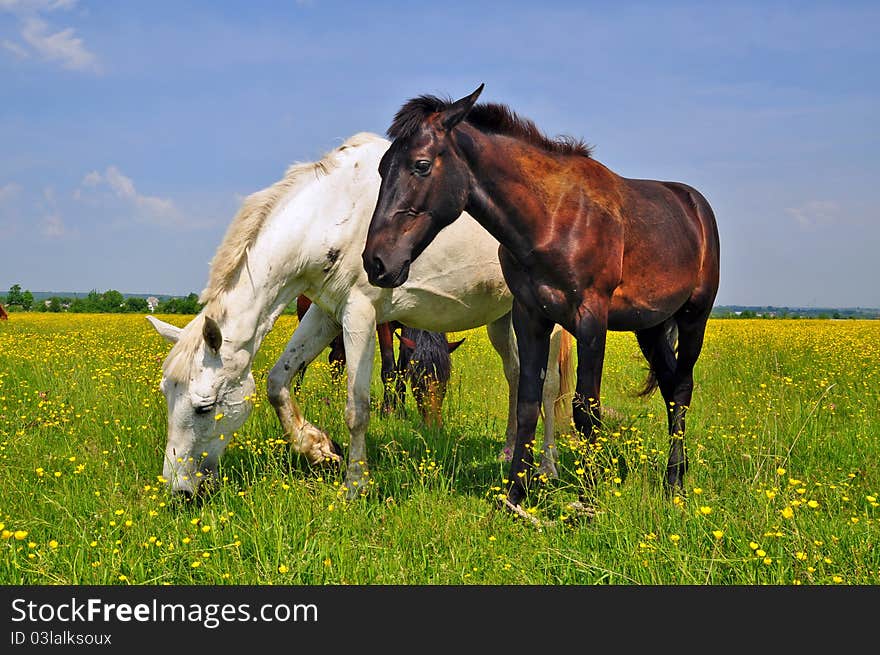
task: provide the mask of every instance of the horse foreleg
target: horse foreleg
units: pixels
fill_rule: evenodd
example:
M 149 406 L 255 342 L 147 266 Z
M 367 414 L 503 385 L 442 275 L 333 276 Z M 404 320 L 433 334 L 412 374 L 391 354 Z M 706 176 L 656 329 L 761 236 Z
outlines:
M 323 351 L 340 330 L 338 323 L 317 305 L 311 305 L 293 334 L 284 351 L 269 373 L 267 384 L 267 396 L 281 423 L 285 436 L 290 442 L 295 451 L 306 457 L 311 465 L 326 461 L 341 462 L 341 450 L 325 432 L 308 422 L 290 392 L 291 380 Z
M 584 440 L 583 465 L 586 489 L 590 490 L 595 482 L 595 466 L 590 464 L 592 446 L 596 441 L 601 423 L 600 393 L 607 332 L 607 303 L 597 300 L 582 305 L 575 331 L 577 342 L 577 382 L 572 406 L 574 426 Z
M 555 407 L 560 391 L 560 373 L 558 360 L 561 343 L 562 328 L 556 325 L 551 333 L 549 351 L 543 390 L 542 399 L 544 426 L 544 437 L 538 474 L 549 479 L 554 479 L 558 478 L 557 462 L 558 456 L 556 445 L 556 418 Z
M 345 417 L 350 436 L 348 462 L 344 486 L 349 500 L 364 492 L 370 483 L 367 463 L 366 442 L 365 436 L 369 421 L 370 405 L 370 388 L 376 341 L 374 335 L 376 328 L 376 314 L 373 306 L 368 299 L 351 298 L 342 319 L 348 375 L 347 398 Z
M 508 479 L 507 501 L 514 507 L 518 507 L 527 494 L 533 467 L 533 446 L 541 402 L 549 350 L 552 323 L 515 300 L 512 312 L 520 370 L 518 378 L 516 418 L 516 437 Z

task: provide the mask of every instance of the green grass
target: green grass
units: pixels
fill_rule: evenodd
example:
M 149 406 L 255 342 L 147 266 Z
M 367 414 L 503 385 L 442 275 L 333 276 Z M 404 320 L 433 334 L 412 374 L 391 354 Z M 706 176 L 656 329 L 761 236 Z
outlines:
M 686 440 L 691 466 L 685 480 L 687 495 L 676 503 L 664 496 L 661 483 L 668 445 L 661 399 L 634 396 L 646 372 L 632 334 L 610 334 L 603 385 L 606 425 L 597 449 L 588 453 L 565 435 L 560 440 L 561 478 L 535 490 L 526 504 L 546 525 L 541 530 L 494 507 L 508 467 L 497 460 L 506 421 L 506 387 L 499 362 L 482 329 L 452 336 L 468 338 L 453 356 L 453 376 L 444 407 L 444 428 L 425 430 L 410 396 L 405 415 L 386 417 L 373 411 L 368 436 L 372 483 L 368 495 L 350 503 L 339 499 L 340 474 L 311 469 L 281 442 L 278 421 L 265 399 L 266 374 L 295 326 L 295 319 L 284 315 L 261 348 L 254 367 L 260 400 L 222 459 L 220 488 L 203 503 L 174 505 L 158 482 L 165 442 L 165 401 L 158 387 L 167 346 L 142 317 L 119 315 L 54 315 L 18 313 L 0 329 L 0 584 L 654 584 L 876 584 L 880 578 L 880 555 L 876 548 L 880 436 L 880 321 L 711 320 L 700 362 Z M 307 417 L 346 445 L 343 383 L 332 383 L 323 354 L 309 369 L 299 399 Z M 566 520 L 566 503 L 578 497 L 585 458 L 595 462 L 604 474 L 597 490 L 598 515 L 591 521 Z M 381 397 L 378 375 L 374 379 L 374 409 Z M 181 326 L 190 318 L 167 316 Z M 620 480 L 621 461 L 629 474 Z

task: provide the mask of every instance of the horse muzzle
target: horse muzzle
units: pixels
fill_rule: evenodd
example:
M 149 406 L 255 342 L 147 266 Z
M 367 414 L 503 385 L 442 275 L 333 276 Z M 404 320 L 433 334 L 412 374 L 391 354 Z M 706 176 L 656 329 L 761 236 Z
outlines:
M 408 278 L 411 263 L 409 259 L 405 260 L 401 265 L 391 267 L 387 265 L 379 255 L 368 256 L 366 251 L 363 256 L 364 266 L 370 284 L 382 288 L 395 288 L 405 283 Z
M 192 499 L 197 496 L 206 494 L 218 481 L 217 465 L 205 462 L 197 467 L 178 467 L 166 466 L 163 476 L 170 490 L 174 496 L 184 499 Z

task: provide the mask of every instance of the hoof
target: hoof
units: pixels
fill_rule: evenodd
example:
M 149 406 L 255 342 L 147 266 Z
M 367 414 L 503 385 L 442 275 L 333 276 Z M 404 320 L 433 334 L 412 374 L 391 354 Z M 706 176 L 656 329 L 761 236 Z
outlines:
M 367 494 L 367 485 L 362 481 L 346 481 L 340 488 L 340 493 L 346 501 L 354 501 Z
M 671 485 L 665 482 L 664 487 L 664 493 L 667 500 L 671 501 L 675 501 L 675 499 L 679 499 L 681 501 L 687 501 L 687 493 L 683 486 L 684 485 Z
M 569 514 L 569 520 L 584 520 L 589 521 L 596 517 L 598 512 L 594 506 L 582 500 L 574 501 L 566 505 L 566 510 Z
M 549 480 L 557 480 L 559 476 L 555 463 L 549 460 L 543 460 L 537 470 L 537 475 L 538 479 L 545 477 Z
M 355 463 L 350 463 L 346 472 L 345 479 L 340 488 L 340 494 L 344 495 L 346 500 L 352 501 L 367 494 L 370 484 L 370 474 L 365 462 L 357 462 Z

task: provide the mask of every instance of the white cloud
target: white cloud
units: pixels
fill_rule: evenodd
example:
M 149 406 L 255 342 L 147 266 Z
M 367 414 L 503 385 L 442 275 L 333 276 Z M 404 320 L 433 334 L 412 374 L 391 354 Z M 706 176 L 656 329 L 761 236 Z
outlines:
M 56 214 L 50 214 L 44 218 L 41 227 L 41 231 L 43 235 L 51 238 L 55 238 L 63 236 L 67 233 L 65 227 L 60 215 Z
M 75 7 L 77 0 L 0 0 L 0 11 L 5 11 L 17 15 L 20 23 L 20 36 L 24 43 L 20 43 L 4 40 L 1 45 L 19 59 L 25 59 L 35 55 L 46 61 L 58 63 L 65 69 L 83 72 L 100 72 L 100 66 L 97 58 L 76 34 L 74 28 L 68 27 L 57 30 L 49 25 L 42 15 L 49 13 L 69 10 Z
M 126 176 L 115 166 L 111 165 L 105 171 L 104 179 L 119 197 L 130 198 L 137 198 L 137 193 L 132 180 Z
M 84 189 L 92 189 L 99 192 L 103 187 L 113 196 L 123 201 L 124 207 L 131 212 L 134 218 L 142 222 L 164 225 L 172 225 L 181 223 L 181 214 L 172 200 L 165 198 L 139 194 L 133 181 L 114 165 L 109 165 L 104 172 L 93 171 L 84 176 L 80 188 L 74 192 L 74 198 L 79 200 L 84 198 Z
M 72 70 L 88 72 L 99 72 L 100 68 L 96 56 L 85 47 L 82 40 L 76 36 L 73 27 L 52 33 L 48 24 L 42 18 L 26 18 L 21 31 L 22 38 L 45 60 L 58 62 L 65 68 Z
M 57 10 L 68 10 L 73 8 L 77 5 L 77 0 L 0 0 L 0 10 L 21 14 L 39 12 L 51 12 Z
M 82 185 L 89 187 L 94 187 L 101 183 L 102 179 L 102 175 L 96 171 L 94 171 L 87 174 L 83 180 Z
M 786 212 L 795 219 L 800 226 L 805 229 L 813 229 L 833 224 L 839 222 L 841 210 L 838 204 L 830 201 L 813 200 L 806 203 L 799 207 L 786 208 Z

